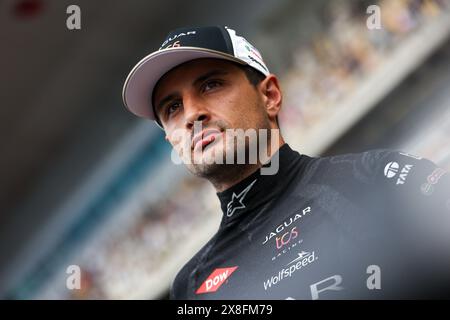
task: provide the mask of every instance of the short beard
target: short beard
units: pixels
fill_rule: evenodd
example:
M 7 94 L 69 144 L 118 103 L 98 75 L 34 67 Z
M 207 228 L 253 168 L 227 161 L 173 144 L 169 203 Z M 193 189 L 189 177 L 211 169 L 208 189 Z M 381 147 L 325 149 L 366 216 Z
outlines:
M 196 176 L 209 180 L 213 185 L 218 186 L 224 182 L 234 180 L 238 181 L 248 175 L 249 168 L 256 168 L 260 166 L 260 160 L 258 156 L 255 162 L 250 162 L 250 149 L 253 153 L 256 149 L 256 155 L 259 155 L 260 150 L 257 148 L 264 148 L 265 153 L 271 139 L 271 133 L 269 119 L 261 119 L 256 128 L 256 138 L 251 139 L 247 137 L 239 144 L 236 138 L 230 140 L 234 141 L 226 141 L 224 134 L 219 141 L 213 142 L 211 146 L 207 146 L 204 152 L 208 154 L 208 157 L 213 158 L 216 151 L 221 152 L 218 161 L 203 161 L 200 163 L 193 162 L 186 165 L 189 171 Z M 218 121 L 210 125 L 225 133 L 227 130 L 233 130 L 225 121 Z M 267 135 L 267 143 L 260 144 L 259 129 L 266 129 Z M 245 159 L 244 163 L 240 163 L 238 155 L 242 149 L 245 153 L 244 157 Z M 229 153 L 233 154 L 233 163 L 227 163 L 227 157 L 231 157 Z M 218 148 L 213 143 L 218 143 L 222 144 L 223 148 Z M 208 151 L 208 147 L 215 148 L 214 150 Z

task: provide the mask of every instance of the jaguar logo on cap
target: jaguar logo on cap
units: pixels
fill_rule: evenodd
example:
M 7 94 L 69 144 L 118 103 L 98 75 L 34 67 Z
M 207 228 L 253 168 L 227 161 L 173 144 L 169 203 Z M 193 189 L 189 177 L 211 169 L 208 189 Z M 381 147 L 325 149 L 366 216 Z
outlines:
M 189 31 L 185 33 L 183 32 L 178 34 L 171 37 L 168 37 L 163 43 L 160 47 L 159 50 L 164 49 L 165 46 L 170 42 L 183 36 L 191 35 L 195 35 L 196 33 L 196 31 Z M 168 47 L 170 47 L 169 45 Z

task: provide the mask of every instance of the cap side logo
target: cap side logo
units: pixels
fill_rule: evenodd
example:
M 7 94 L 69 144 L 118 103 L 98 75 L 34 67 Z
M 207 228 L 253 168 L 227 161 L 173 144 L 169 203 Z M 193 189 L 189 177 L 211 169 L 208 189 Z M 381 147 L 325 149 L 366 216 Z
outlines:
M 191 35 L 195 35 L 196 33 L 196 31 L 189 31 L 185 33 L 183 32 L 178 34 L 167 38 L 160 47 L 159 50 L 163 49 L 168 43 L 174 40 L 184 36 Z

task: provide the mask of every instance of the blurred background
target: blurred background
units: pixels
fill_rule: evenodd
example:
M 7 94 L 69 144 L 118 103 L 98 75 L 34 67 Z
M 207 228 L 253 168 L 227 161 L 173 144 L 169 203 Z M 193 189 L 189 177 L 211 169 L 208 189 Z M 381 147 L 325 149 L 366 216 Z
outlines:
M 121 89 L 128 72 L 143 57 L 158 48 L 168 31 L 181 26 L 223 24 L 233 28 L 259 48 L 268 66 L 281 80 L 284 96 L 281 127 L 286 140 L 292 148 L 311 156 L 356 152 L 377 148 L 397 149 L 428 158 L 450 170 L 450 4 L 448 0 L 310 0 L 147 1 L 81 0 L 0 0 L 1 85 L 0 136 L 0 299 L 167 299 L 170 284 L 179 269 L 216 231 L 221 218 L 219 203 L 212 187 L 205 181 L 190 176 L 184 167 L 170 162 L 170 147 L 163 138 L 163 132 L 150 122 L 133 116 L 122 106 Z M 81 30 L 68 30 L 66 8 L 74 3 L 81 8 Z M 81 290 L 67 290 L 67 267 L 76 264 L 81 268 Z M 381 28 L 370 30 L 366 23 L 370 15 L 366 11 L 369 5 L 378 5 L 381 10 Z

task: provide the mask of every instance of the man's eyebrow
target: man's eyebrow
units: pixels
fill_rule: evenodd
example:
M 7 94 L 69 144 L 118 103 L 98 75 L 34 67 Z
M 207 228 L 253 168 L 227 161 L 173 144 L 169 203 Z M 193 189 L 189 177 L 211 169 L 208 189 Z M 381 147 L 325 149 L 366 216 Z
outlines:
M 156 112 L 160 110 L 161 110 L 164 105 L 165 104 L 169 101 L 174 99 L 178 96 L 177 95 L 176 93 L 171 93 L 162 99 L 157 105 L 155 109 L 155 113 Z
M 193 85 L 195 86 L 209 78 L 213 76 L 221 75 L 225 75 L 229 73 L 228 72 L 224 70 L 218 69 L 207 72 L 207 73 L 200 76 L 195 80 L 194 79 Z
M 213 76 L 221 75 L 225 75 L 229 73 L 228 72 L 224 70 L 217 69 L 208 72 L 200 76 L 193 81 L 193 85 L 195 86 L 209 78 Z M 157 105 L 155 111 L 159 111 L 164 105 L 166 103 L 171 100 L 176 98 L 177 97 L 177 93 L 171 93 L 163 98 Z

